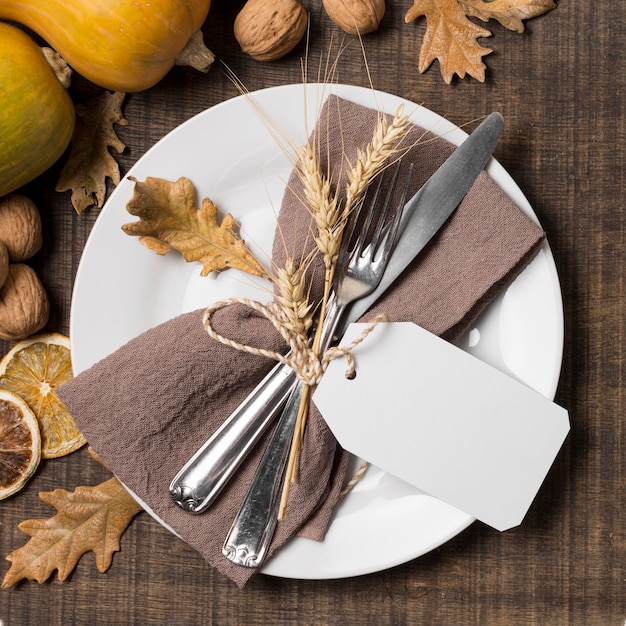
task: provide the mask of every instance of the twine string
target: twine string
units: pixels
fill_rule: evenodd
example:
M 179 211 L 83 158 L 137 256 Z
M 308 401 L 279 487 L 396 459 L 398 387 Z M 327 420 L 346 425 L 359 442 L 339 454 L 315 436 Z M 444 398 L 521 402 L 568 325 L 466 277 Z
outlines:
M 208 335 L 222 344 L 247 353 L 263 356 L 283 363 L 293 369 L 299 379 L 304 385 L 317 386 L 331 361 L 342 356 L 347 360 L 346 378 L 355 378 L 356 366 L 351 350 L 361 343 L 373 330 L 378 323 L 390 321 L 386 314 L 380 314 L 371 320 L 358 337 L 345 346 L 334 346 L 327 349 L 320 356 L 311 348 L 309 342 L 299 334 L 290 330 L 280 306 L 273 302 L 262 304 L 257 301 L 241 298 L 231 298 L 216 303 L 205 310 L 203 317 L 203 325 Z M 222 308 L 240 303 L 258 312 L 268 319 L 285 340 L 291 350 L 285 355 L 279 352 L 248 345 L 231 339 L 217 332 L 212 325 L 213 315 Z M 346 496 L 363 477 L 370 464 L 366 460 L 341 491 L 340 498 Z
M 345 346 L 334 346 L 327 349 L 323 354 L 319 355 L 311 348 L 307 339 L 289 329 L 281 307 L 274 302 L 266 304 L 244 298 L 230 298 L 218 302 L 206 309 L 203 318 L 203 325 L 208 335 L 222 344 L 241 351 L 259 356 L 263 356 L 285 364 L 291 368 L 303 384 L 314 387 L 319 383 L 331 361 L 344 356 L 347 362 L 346 378 L 353 378 L 357 372 L 352 350 L 368 336 L 379 323 L 389 321 L 387 315 L 381 314 L 372 319 L 358 337 Z M 241 343 L 225 336 L 215 330 L 212 325 L 212 320 L 215 313 L 223 308 L 237 304 L 244 305 L 258 312 L 268 319 L 281 335 L 291 350 L 286 354 Z
M 340 499 L 344 497 L 355 487 L 358 482 L 362 479 L 370 465 L 369 461 L 364 461 L 360 466 L 357 471 L 354 475 L 346 484 L 342 489 L 339 495 Z

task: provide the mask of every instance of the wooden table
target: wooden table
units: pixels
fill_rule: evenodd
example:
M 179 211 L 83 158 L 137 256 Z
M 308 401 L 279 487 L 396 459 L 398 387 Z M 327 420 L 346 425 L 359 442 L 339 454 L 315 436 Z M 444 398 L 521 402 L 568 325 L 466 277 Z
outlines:
M 478 522 L 430 554 L 389 570 L 351 579 L 304 581 L 259 576 L 241 591 L 145 513 L 138 516 L 122 538 L 122 547 L 106 574 L 97 573 L 92 554 L 86 555 L 67 581 L 25 582 L 0 593 L 0 621 L 9 626 L 40 623 L 57 624 L 531 624 L 618 625 L 626 621 L 626 547 L 624 483 L 626 478 L 624 364 L 626 285 L 624 190 L 626 186 L 625 150 L 626 26 L 621 3 L 561 2 L 555 11 L 528 22 L 524 34 L 506 31 L 494 22 L 486 83 L 468 79 L 445 85 L 436 64 L 421 76 L 416 69 L 424 22 L 404 24 L 404 14 L 411 2 L 390 1 L 380 31 L 364 40 L 373 86 L 418 102 L 460 124 L 498 109 L 507 123 L 495 155 L 527 195 L 548 235 L 560 275 L 565 311 L 565 343 L 563 369 L 556 400 L 570 411 L 573 430 L 522 526 L 501 534 Z M 206 76 L 187 68 L 175 68 L 153 89 L 128 96 L 123 109 L 130 125 L 117 129 L 127 149 L 118 158 L 123 173 L 161 137 L 198 112 L 238 94 L 218 62 Z M 45 247 L 33 261 L 51 298 L 52 310 L 47 329 L 68 333 L 72 286 L 84 244 L 99 211 L 92 209 L 78 217 L 67 194 L 56 193 L 57 165 L 24 190 L 39 204 L 43 218 Z M 82 450 L 64 458 L 45 462 L 24 491 L 0 504 L 0 554 L 6 555 L 27 541 L 16 525 L 25 518 L 50 517 L 54 512 L 38 499 L 37 492 L 101 482 L 110 475 Z M 305 47 L 274 63 L 260 64 L 241 53 L 232 33 L 233 21 L 241 2 L 215 1 L 204 30 L 206 43 L 251 90 L 301 81 L 300 58 Z M 318 2 L 307 1 L 312 21 L 310 40 L 311 59 L 318 59 L 342 38 Z M 340 62 L 339 80 L 367 87 L 368 75 L 356 41 Z M 100 91 L 77 76 L 71 91 L 76 101 Z

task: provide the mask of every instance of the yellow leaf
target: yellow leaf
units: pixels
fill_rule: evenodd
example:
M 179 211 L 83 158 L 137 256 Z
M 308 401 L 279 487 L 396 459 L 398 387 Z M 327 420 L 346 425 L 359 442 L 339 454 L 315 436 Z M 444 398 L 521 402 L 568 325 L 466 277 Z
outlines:
M 229 268 L 236 268 L 247 273 L 264 277 L 268 275 L 266 270 L 250 251 L 236 232 L 237 224 L 232 215 L 226 215 L 218 225 L 218 207 L 209 199 L 204 199 L 199 210 L 195 204 L 195 190 L 190 180 L 183 177 L 174 182 L 158 178 L 148 177 L 143 183 L 131 178 L 135 183 L 134 195 L 127 205 L 127 211 L 141 219 L 122 226 L 123 232 L 138 237 L 140 242 L 162 256 L 173 249 L 181 253 L 187 262 L 196 261 L 203 264 L 201 275 L 206 276 L 212 271 L 219 271 Z
M 82 104 L 76 105 L 76 129 L 67 163 L 62 170 L 55 190 L 60 192 L 72 190 L 71 201 L 78 214 L 92 206 L 102 207 L 106 194 L 106 179 L 110 178 L 116 186 L 120 180 L 119 166 L 109 150 L 111 147 L 121 154 L 125 146 L 116 135 L 114 124 L 127 125 L 121 109 L 125 94 L 120 92 L 113 93 L 106 92 Z
M 490 19 L 496 19 L 503 27 L 521 33 L 525 29 L 523 20 L 539 16 L 557 7 L 553 0 L 459 0 L 460 4 L 468 15 L 476 17 L 486 22 Z
M 100 485 L 89 487 L 78 487 L 73 493 L 60 489 L 39 494 L 41 499 L 57 509 L 57 514 L 49 519 L 26 520 L 17 527 L 31 537 L 29 541 L 6 557 L 12 564 L 2 583 L 4 589 L 23 579 L 34 580 L 42 584 L 57 569 L 59 579 L 64 581 L 75 567 L 82 555 L 89 551 L 95 552 L 97 569 L 101 572 L 106 571 L 111 564 L 113 552 L 120 550 L 120 538 L 136 514 L 143 510 L 114 476 Z

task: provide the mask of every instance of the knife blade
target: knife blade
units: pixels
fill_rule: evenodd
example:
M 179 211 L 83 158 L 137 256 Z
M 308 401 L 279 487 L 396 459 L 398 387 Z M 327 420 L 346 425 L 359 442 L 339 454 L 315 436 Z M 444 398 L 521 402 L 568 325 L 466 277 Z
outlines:
M 354 303 L 346 316 L 346 324 L 356 321 L 374 304 L 425 247 L 457 208 L 490 158 L 501 134 L 504 122 L 502 115 L 496 112 L 488 115 L 472 133 L 451 155 L 407 203 L 403 211 L 403 218 L 400 225 L 400 234 L 387 268 L 377 288 L 368 296 Z
M 477 127 L 405 205 L 399 234 L 392 258 L 380 283 L 371 295 L 355 303 L 346 314 L 344 326 L 359 319 L 400 275 L 449 218 L 465 196 L 491 156 L 503 128 L 503 117 L 498 113 L 492 113 Z M 288 366 L 278 363 L 217 430 L 185 464 L 170 483 L 169 490 L 173 502 L 190 513 L 201 513 L 215 501 L 221 490 L 273 420 L 277 417 L 298 380 Z

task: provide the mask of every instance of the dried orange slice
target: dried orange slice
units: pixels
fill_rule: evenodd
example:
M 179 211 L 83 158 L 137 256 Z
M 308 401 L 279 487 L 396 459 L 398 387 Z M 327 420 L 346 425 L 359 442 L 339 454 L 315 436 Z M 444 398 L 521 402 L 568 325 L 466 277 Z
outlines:
M 82 446 L 86 441 L 78 429 L 67 409 L 55 392 L 57 388 L 72 379 L 72 373 L 69 338 L 59 333 L 45 333 L 33 336 L 17 343 L 0 362 L 0 388 L 11 392 L 21 397 L 29 406 L 37 418 L 42 441 L 41 448 L 42 458 L 54 458 L 66 455 Z
M 20 490 L 34 473 L 39 463 L 41 456 L 41 443 L 39 429 L 35 415 L 23 399 L 12 393 L 0 390 L 0 500 L 6 498 Z

